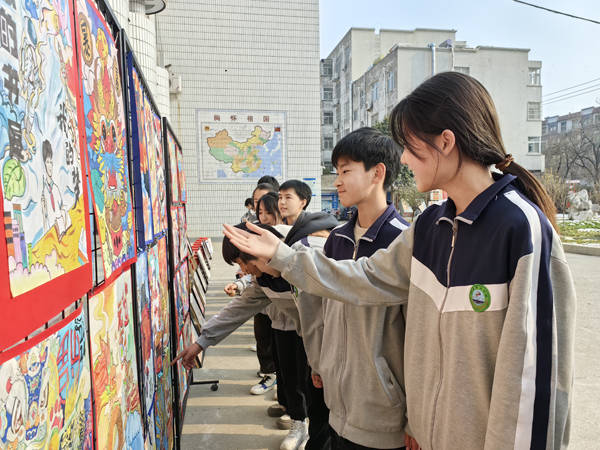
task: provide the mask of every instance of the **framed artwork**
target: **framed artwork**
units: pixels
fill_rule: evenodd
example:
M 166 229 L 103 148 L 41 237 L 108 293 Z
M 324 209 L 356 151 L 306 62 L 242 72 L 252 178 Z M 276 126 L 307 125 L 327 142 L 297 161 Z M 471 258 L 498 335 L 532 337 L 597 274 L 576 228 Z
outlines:
M 92 286 L 90 247 L 90 230 L 88 224 L 88 200 L 85 194 L 85 157 L 77 124 L 79 111 L 79 77 L 76 60 L 73 9 L 72 2 L 57 2 L 7 1 L 0 8 L 1 39 L 0 106 L 0 212 L 3 218 L 0 234 L 0 307 L 6 320 L 0 320 L 0 348 L 5 348 L 21 340 L 85 294 Z
M 97 448 L 123 448 L 144 449 L 144 440 L 138 383 L 136 353 L 133 324 L 131 272 L 127 269 L 109 285 L 105 286 L 101 291 L 89 299 L 89 324 L 91 348 L 92 374 L 92 382 L 95 401 L 95 422 L 98 429 L 105 431 L 97 434 Z
M 84 116 L 82 123 L 84 127 L 94 211 L 98 235 L 101 244 L 105 278 L 110 281 L 114 271 L 116 277 L 125 264 L 136 257 L 135 230 L 129 179 L 127 143 L 122 86 L 119 64 L 119 54 L 109 27 L 92 0 L 76 0 L 80 67 L 83 90 L 83 110 Z
M 83 310 L 80 306 L 76 311 L 34 338 L 19 345 L 0 355 L 0 448 L 64 448 L 93 449 L 93 433 L 92 398 L 87 328 Z

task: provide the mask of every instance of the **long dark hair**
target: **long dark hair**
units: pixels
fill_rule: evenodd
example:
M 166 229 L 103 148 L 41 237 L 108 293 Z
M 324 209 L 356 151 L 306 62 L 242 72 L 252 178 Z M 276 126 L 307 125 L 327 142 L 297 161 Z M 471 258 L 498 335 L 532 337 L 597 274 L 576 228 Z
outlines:
M 257 202 L 255 210 L 259 223 L 260 221 L 259 212 L 260 208 L 264 209 L 267 213 L 272 214 L 279 223 L 282 219 L 280 212 L 278 208 L 278 195 L 273 192 L 268 192 L 261 197 Z
M 474 78 L 458 72 L 444 72 L 431 77 L 420 85 L 394 108 L 390 116 L 390 125 L 393 138 L 407 151 L 412 151 L 407 143 L 411 134 L 437 149 L 431 137 L 441 134 L 446 128 L 454 133 L 459 153 L 459 169 L 462 162 L 462 157 L 466 157 L 484 166 L 499 165 L 499 170 L 516 176 L 515 184 L 527 197 L 539 207 L 556 230 L 556 210 L 554 203 L 541 184 L 532 173 L 512 160 L 506 151 L 502 140 L 497 112 L 491 96 L 482 84 Z

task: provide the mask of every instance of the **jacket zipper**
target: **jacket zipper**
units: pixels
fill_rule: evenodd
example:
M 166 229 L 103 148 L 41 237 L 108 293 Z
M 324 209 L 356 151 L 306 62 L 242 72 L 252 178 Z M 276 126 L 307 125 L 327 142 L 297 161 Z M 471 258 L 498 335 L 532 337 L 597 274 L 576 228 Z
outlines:
M 437 404 L 441 388 L 443 376 L 443 356 L 442 333 L 441 329 L 442 323 L 442 316 L 445 305 L 450 287 L 450 270 L 454 252 L 458 225 L 455 218 L 452 225 L 452 231 L 451 250 L 447 265 L 447 286 L 442 304 L 440 308 L 439 317 L 438 334 L 440 354 L 440 374 L 437 388 L 434 400 L 431 423 L 431 448 L 434 449 L 433 441 L 434 439 L 434 431 L 435 419 L 437 408 Z

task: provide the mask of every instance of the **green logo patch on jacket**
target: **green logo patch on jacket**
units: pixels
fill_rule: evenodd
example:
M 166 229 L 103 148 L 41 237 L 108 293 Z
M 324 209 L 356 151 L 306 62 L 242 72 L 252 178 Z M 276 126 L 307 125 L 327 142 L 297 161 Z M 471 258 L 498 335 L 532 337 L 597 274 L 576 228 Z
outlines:
M 482 312 L 488 309 L 491 303 L 491 296 L 489 291 L 485 285 L 479 284 L 474 284 L 471 288 L 469 293 L 469 297 L 473 310 L 477 312 Z

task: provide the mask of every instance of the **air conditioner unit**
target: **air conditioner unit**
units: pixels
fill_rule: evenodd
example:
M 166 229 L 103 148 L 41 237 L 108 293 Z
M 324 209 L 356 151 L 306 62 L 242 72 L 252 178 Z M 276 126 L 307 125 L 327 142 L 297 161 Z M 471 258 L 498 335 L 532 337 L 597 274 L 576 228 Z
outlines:
M 169 90 L 170 94 L 178 94 L 182 92 L 182 77 L 173 73 L 169 73 Z

